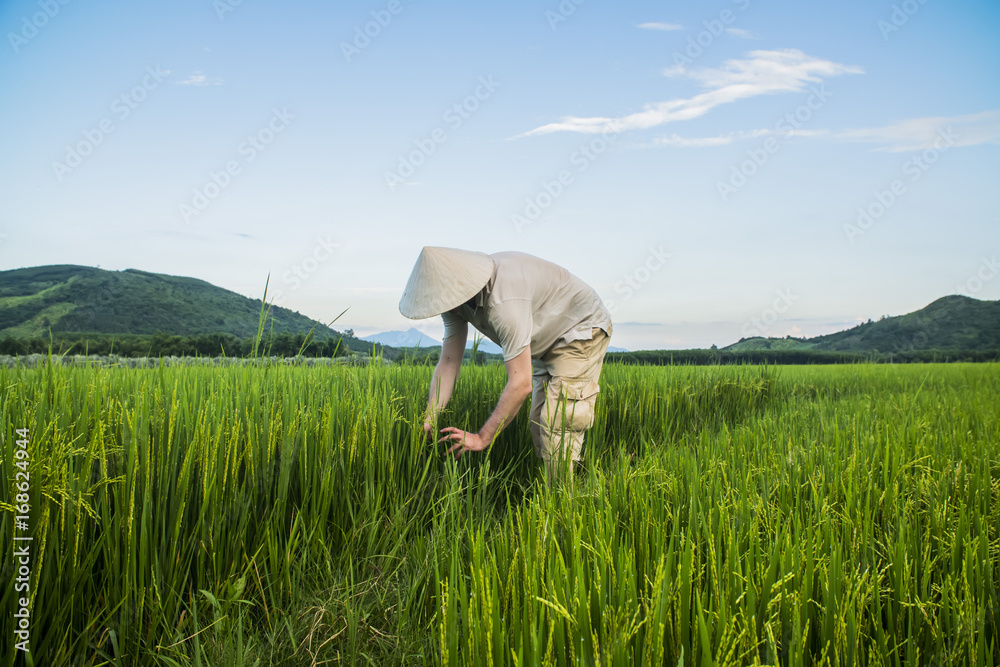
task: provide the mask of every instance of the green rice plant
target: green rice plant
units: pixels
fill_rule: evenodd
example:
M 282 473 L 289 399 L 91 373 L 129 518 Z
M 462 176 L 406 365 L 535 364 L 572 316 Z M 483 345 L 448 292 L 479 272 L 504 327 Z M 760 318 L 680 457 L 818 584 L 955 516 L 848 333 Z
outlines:
M 422 416 L 431 368 L 414 366 L 310 367 L 272 363 L 141 368 L 69 366 L 52 359 L 42 366 L 0 369 L 4 434 L 0 465 L 5 480 L 14 480 L 16 428 L 30 428 L 31 655 L 18 654 L 3 644 L 0 665 L 539 664 L 782 664 L 997 665 L 1000 556 L 1000 422 L 996 408 L 1000 379 L 997 364 L 803 367 L 604 367 L 595 423 L 585 442 L 586 466 L 573 483 L 549 488 L 533 459 L 526 407 L 485 454 L 454 460 L 423 439 Z M 506 379 L 499 366 L 469 366 L 440 422 L 474 430 L 487 418 Z M 13 487 L 0 484 L 0 541 L 12 544 Z M 0 590 L 3 618 L 12 619 L 17 602 L 12 585 Z
M 722 368 L 707 386 L 674 393 L 669 383 L 678 371 L 642 371 L 639 390 L 621 377 L 601 378 L 636 400 L 605 403 L 604 441 L 596 434 L 598 456 L 607 456 L 608 430 L 638 413 L 634 423 L 611 437 L 625 447 L 650 443 L 637 465 L 624 455 L 596 468 L 585 484 L 543 494 L 495 529 L 492 548 L 479 523 L 467 526 L 466 544 L 476 551 L 450 550 L 441 589 L 450 591 L 465 562 L 479 589 L 460 593 L 440 614 L 442 653 L 463 664 L 500 664 L 491 648 L 506 644 L 511 664 L 906 664 L 996 664 L 1000 635 L 996 624 L 1000 471 L 996 367 L 955 366 L 928 368 L 789 369 L 782 392 L 763 371 L 740 371 L 727 378 Z M 471 620 L 486 617 L 499 599 L 501 614 L 488 628 Z M 636 632 L 622 630 L 631 614 L 636 614 Z M 815 401 L 823 393 L 840 395 L 835 400 Z

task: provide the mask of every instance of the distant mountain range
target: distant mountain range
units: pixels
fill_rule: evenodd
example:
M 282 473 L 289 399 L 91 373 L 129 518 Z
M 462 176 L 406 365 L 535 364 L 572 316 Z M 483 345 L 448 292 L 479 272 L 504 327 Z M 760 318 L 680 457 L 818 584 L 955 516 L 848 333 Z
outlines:
M 429 347 L 440 346 L 441 342 L 434 339 L 415 328 L 411 328 L 405 331 L 391 331 L 383 332 L 361 337 L 362 340 L 400 348 Z
M 153 273 L 132 269 L 112 271 L 78 265 L 49 265 L 0 272 L 0 337 L 47 337 L 49 333 L 144 334 L 164 333 L 183 336 L 222 333 L 248 338 L 256 335 L 262 300 L 249 298 L 198 279 Z M 323 324 L 285 308 L 272 306 L 267 330 L 277 333 L 308 333 L 311 329 L 316 340 L 342 337 L 340 333 Z M 371 351 L 372 344 L 343 336 L 353 351 Z
M 731 351 L 772 350 L 806 350 L 895 353 L 916 350 L 959 350 L 982 351 L 1000 349 L 1000 301 L 985 301 L 959 295 L 950 295 L 938 299 L 922 309 L 905 315 L 884 318 L 877 321 L 870 320 L 844 331 L 811 338 L 747 338 L 721 349 Z
M 393 331 L 383 332 L 362 337 L 362 340 L 400 348 L 429 347 L 441 346 L 441 342 L 412 327 L 406 331 Z M 502 348 L 488 339 L 483 338 L 478 349 L 489 354 L 502 354 Z M 626 352 L 625 348 L 609 347 L 608 352 Z M 466 349 L 470 349 L 473 345 L 473 339 L 471 334 L 466 343 Z
M 398 348 L 417 348 L 442 346 L 441 342 L 412 327 L 406 331 L 393 331 L 383 332 L 362 337 L 362 340 Z M 491 341 L 483 338 L 479 346 L 479 350 L 488 354 L 502 354 L 502 349 Z M 466 349 L 471 349 L 473 345 L 473 337 L 470 332 L 466 345 Z
M 111 271 L 77 265 L 55 265 L 0 271 L 0 337 L 46 337 L 51 333 L 152 334 L 158 332 L 183 336 L 224 333 L 246 338 L 256 335 L 261 302 L 197 279 L 152 273 L 134 269 Z M 1000 301 L 986 301 L 954 295 L 943 297 L 914 313 L 867 322 L 841 332 L 810 338 L 747 338 L 722 349 L 730 351 L 775 350 L 804 350 L 893 353 L 915 350 L 958 350 L 979 351 L 1000 349 Z M 372 352 L 373 347 L 404 348 L 440 346 L 440 342 L 417 330 L 383 332 L 357 340 L 297 312 L 274 305 L 270 312 L 274 334 L 312 332 L 317 339 L 340 338 L 354 351 Z M 486 353 L 500 354 L 500 347 L 484 339 L 479 348 Z

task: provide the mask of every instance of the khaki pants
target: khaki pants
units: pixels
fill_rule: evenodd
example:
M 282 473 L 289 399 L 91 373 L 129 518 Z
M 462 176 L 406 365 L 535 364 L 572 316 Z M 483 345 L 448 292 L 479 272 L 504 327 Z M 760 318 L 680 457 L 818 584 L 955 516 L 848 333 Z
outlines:
M 554 469 L 554 464 L 568 459 L 576 461 L 582 460 L 582 448 L 585 432 L 593 426 L 596 400 L 600 388 L 598 382 L 610 337 L 601 328 L 593 328 L 591 340 L 580 340 L 554 348 L 541 358 L 532 360 L 533 370 L 533 388 L 530 418 L 530 428 L 536 455 L 544 460 L 547 468 Z

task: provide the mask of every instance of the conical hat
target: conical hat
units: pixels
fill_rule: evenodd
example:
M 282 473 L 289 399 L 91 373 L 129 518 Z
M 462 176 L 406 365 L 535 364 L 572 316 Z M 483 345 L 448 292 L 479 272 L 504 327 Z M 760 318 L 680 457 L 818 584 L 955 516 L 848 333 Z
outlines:
M 494 270 L 494 261 L 486 253 L 439 247 L 424 247 L 415 264 L 399 303 L 399 312 L 411 319 L 422 319 L 441 314 L 462 304 L 478 293 L 488 282 Z

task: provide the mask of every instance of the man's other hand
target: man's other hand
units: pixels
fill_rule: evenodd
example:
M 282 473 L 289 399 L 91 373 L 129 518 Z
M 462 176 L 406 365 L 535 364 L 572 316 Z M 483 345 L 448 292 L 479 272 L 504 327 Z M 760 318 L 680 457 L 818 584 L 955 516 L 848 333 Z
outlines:
M 438 442 L 454 442 L 455 444 L 449 448 L 449 453 L 453 453 L 457 460 L 465 451 L 482 451 L 486 449 L 490 442 L 485 441 L 476 433 L 467 432 L 456 427 L 446 427 L 440 430 L 445 436 Z

